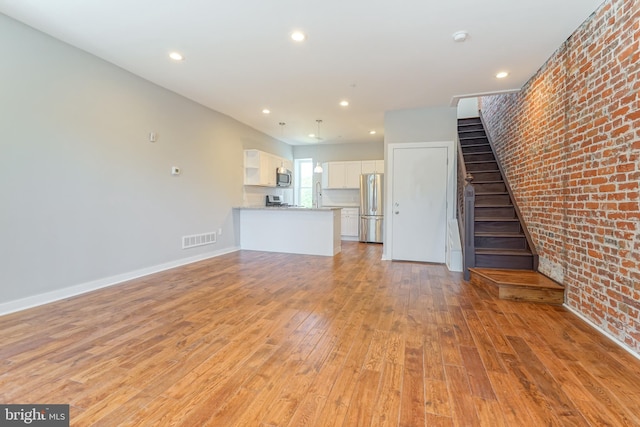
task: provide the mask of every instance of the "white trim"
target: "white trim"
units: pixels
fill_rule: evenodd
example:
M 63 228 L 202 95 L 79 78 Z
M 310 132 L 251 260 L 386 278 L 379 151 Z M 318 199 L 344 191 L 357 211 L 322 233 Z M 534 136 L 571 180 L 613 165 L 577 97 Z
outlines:
M 604 330 L 577 310 L 564 303 L 563 306 L 567 310 L 578 317 L 593 328 L 598 332 L 616 344 L 636 359 L 640 360 L 640 354 L 637 353 L 631 348 L 621 341 L 616 337 Z
M 457 107 L 459 100 L 466 98 L 482 97 L 487 96 L 515 93 L 522 91 L 521 88 L 513 88 L 515 89 L 497 90 L 499 91 L 484 92 L 468 94 L 456 95 L 452 97 L 450 103 L 450 107 Z
M 210 252 L 196 256 L 181 259 L 158 265 L 137 270 L 84 283 L 24 298 L 3 303 L 0 303 L 0 315 L 8 314 L 46 304 L 122 283 L 134 279 L 211 258 L 238 251 L 239 247 L 233 247 L 225 250 Z

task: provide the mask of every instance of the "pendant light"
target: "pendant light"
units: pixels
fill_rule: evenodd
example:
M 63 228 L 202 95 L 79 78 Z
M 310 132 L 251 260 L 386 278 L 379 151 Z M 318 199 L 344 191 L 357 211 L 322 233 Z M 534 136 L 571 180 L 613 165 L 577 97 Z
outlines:
M 318 160 L 317 163 L 314 169 L 314 173 L 322 174 L 323 173 L 323 169 Z M 318 142 L 321 140 L 320 135 L 320 125 L 322 122 L 321 118 L 316 120 L 317 124 L 318 130 L 316 138 L 317 138 Z M 316 152 L 317 154 L 317 149 Z
M 286 173 L 287 171 L 288 170 L 284 167 L 284 163 L 282 160 L 280 167 L 277 168 L 277 173 Z M 284 139 L 284 126 L 287 124 L 284 122 L 279 122 L 279 124 L 281 127 L 281 138 Z

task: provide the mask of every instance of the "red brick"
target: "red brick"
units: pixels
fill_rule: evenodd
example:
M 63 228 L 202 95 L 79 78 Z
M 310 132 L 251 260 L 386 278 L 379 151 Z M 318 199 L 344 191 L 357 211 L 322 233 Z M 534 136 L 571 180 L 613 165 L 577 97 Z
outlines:
M 638 318 L 640 311 L 627 301 L 640 301 L 640 242 L 637 238 L 640 210 L 640 17 L 638 12 L 632 13 L 638 0 L 606 0 L 599 11 L 577 30 L 571 37 L 523 87 L 520 93 L 482 98 L 483 113 L 507 177 L 541 259 L 563 270 L 567 292 L 567 303 L 640 354 L 640 322 L 629 320 Z M 605 235 L 615 239 L 615 244 L 605 242 Z

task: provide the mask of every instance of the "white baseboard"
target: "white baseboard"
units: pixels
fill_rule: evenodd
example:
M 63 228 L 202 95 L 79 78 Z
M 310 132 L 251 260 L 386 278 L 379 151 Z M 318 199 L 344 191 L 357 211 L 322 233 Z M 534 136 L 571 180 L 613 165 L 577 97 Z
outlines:
M 211 258 L 238 251 L 241 248 L 233 247 L 224 250 L 206 253 L 196 256 L 181 259 L 121 274 L 92 281 L 16 300 L 0 303 L 0 315 L 8 314 L 68 298 L 103 288 L 119 284 L 134 279 L 189 264 Z
M 598 332 L 616 344 L 635 358 L 640 360 L 640 354 L 637 353 L 623 342 L 597 325 L 595 323 L 579 312 L 565 303 L 564 302 L 563 307 L 575 315 L 588 324 Z

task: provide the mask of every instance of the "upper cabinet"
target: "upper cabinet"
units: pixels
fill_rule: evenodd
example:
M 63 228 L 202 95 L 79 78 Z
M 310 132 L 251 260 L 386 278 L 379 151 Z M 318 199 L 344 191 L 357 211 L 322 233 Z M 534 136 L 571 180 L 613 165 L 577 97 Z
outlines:
M 374 173 L 384 173 L 384 160 L 368 160 L 361 162 L 361 174 Z
M 272 187 L 276 187 L 276 169 L 282 166 L 290 170 L 292 169 L 292 161 L 258 150 L 244 150 L 244 185 L 251 185 Z
M 374 161 L 344 161 L 323 163 L 322 187 L 326 189 L 359 189 L 359 185 L 360 175 L 364 173 L 383 173 L 384 165 L 384 161 L 380 160 Z
M 355 189 L 359 188 L 359 177 L 361 173 L 361 161 L 345 161 L 343 162 L 331 162 L 323 164 L 324 174 L 323 172 L 322 180 L 323 188 L 332 189 Z

